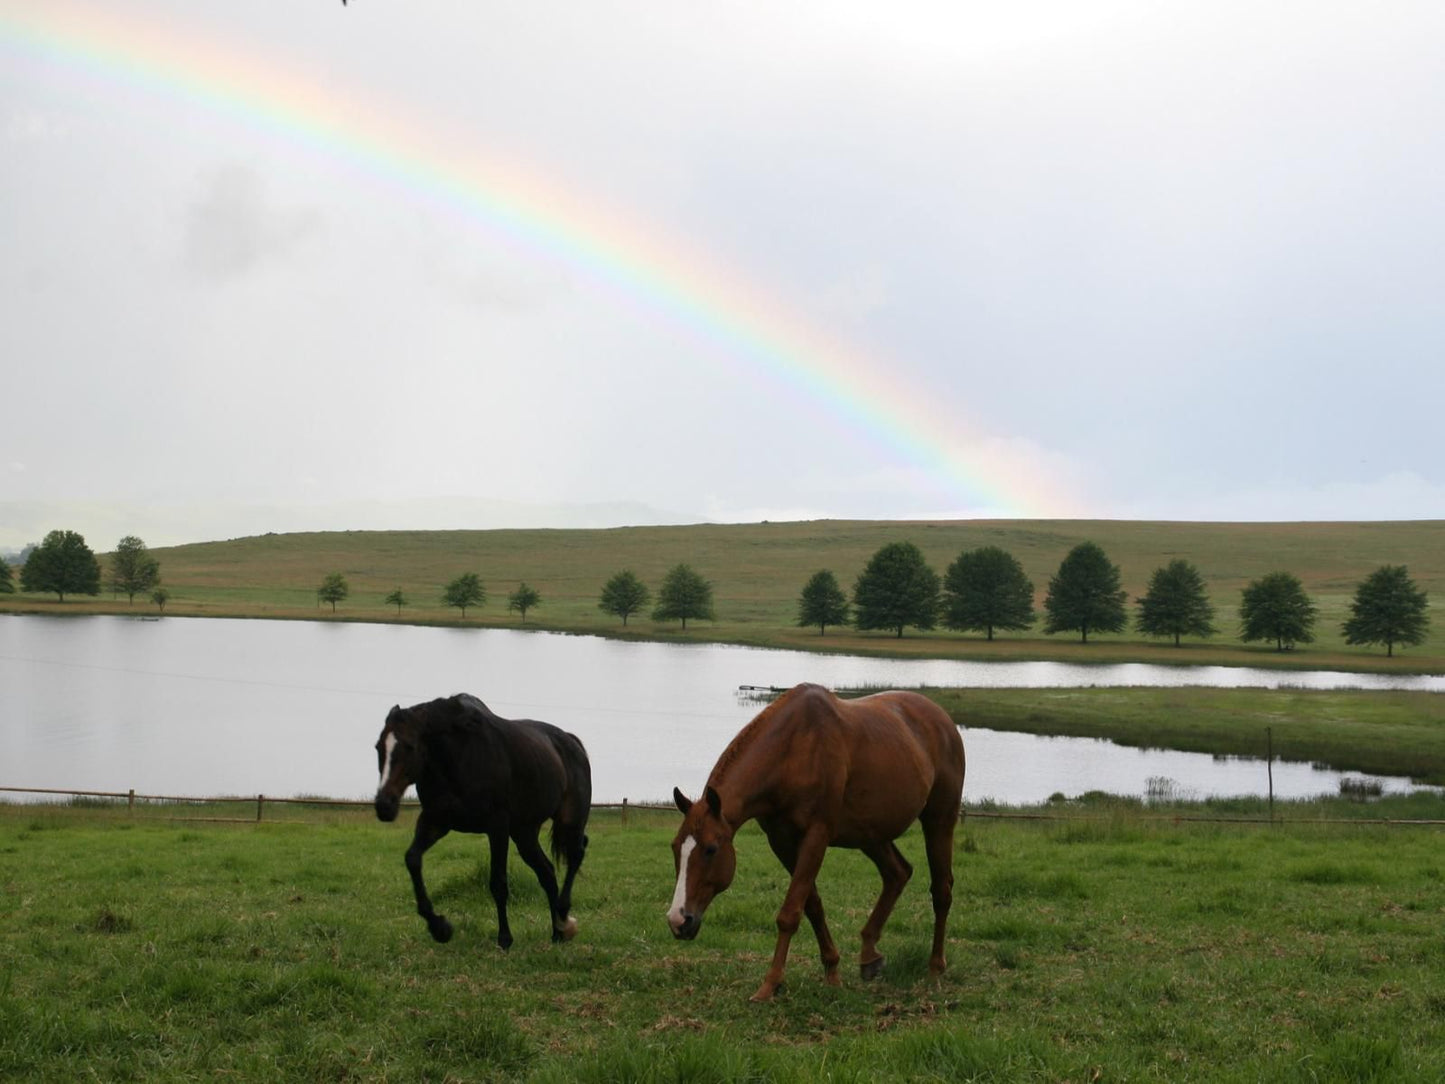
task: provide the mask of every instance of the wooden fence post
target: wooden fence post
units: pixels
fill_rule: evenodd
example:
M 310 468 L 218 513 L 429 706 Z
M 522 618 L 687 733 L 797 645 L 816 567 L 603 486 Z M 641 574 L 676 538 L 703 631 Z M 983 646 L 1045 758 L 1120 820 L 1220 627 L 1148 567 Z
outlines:
M 262 821 L 262 817 L 264 798 L 263 794 L 257 794 L 257 807 L 256 820 L 258 824 Z
M 625 827 L 628 822 L 628 800 L 625 796 L 622 801 L 621 814 L 621 824 Z
M 1272 771 L 1272 727 L 1266 727 L 1267 739 L 1267 758 L 1269 818 L 1272 823 L 1274 819 L 1274 801 Z
M 135 799 L 135 792 L 134 788 L 130 788 L 128 792 L 128 813 L 133 815 Z

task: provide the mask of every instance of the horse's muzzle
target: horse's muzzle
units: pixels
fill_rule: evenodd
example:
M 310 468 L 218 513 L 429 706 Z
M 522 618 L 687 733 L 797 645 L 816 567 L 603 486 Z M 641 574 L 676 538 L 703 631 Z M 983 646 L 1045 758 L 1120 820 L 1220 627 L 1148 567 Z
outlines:
M 692 940 L 696 938 L 702 923 L 701 917 L 697 915 L 684 913 L 681 925 L 671 926 L 674 937 L 679 940 Z
M 388 794 L 378 793 L 375 798 L 374 805 L 377 818 L 384 822 L 391 822 L 396 819 L 399 809 L 399 798 Z

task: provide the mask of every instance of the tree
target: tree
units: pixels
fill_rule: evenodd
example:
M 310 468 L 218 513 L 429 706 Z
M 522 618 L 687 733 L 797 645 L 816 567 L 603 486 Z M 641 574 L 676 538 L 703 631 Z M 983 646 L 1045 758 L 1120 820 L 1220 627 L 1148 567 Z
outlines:
M 408 601 L 401 588 L 399 587 L 384 598 L 384 603 L 388 605 L 396 605 L 398 616 L 400 616 L 401 609 Z
M 798 623 L 800 627 L 819 626 L 820 635 L 824 635 L 827 624 L 841 625 L 847 623 L 850 614 L 846 596 L 833 573 L 825 569 L 815 573 L 804 587 L 799 599 Z
M 1137 628 L 1150 636 L 1173 636 L 1175 645 L 1179 647 L 1182 634 L 1209 637 L 1217 631 L 1212 622 L 1214 610 L 1209 600 L 1203 578 L 1192 562 L 1179 558 L 1153 572 L 1146 594 L 1138 600 Z
M 468 606 L 485 604 L 487 595 L 477 573 L 466 573 L 449 582 L 444 589 L 442 600 L 446 605 L 459 608 L 464 620 Z
M 1297 642 L 1306 643 L 1313 641 L 1312 628 L 1316 618 L 1316 608 L 1305 593 L 1301 581 L 1290 573 L 1281 571 L 1268 574 L 1248 585 L 1243 592 L 1240 611 L 1241 623 L 1241 639 L 1245 642 L 1260 640 L 1274 640 L 1281 652 Z
M 128 535 L 121 539 L 110 559 L 111 586 L 114 591 L 126 593 L 132 606 L 136 593 L 148 592 L 159 583 L 159 563 L 149 552 L 144 542 L 138 536 Z
M 995 629 L 1024 630 L 1031 626 L 1035 617 L 1033 602 L 1034 588 L 1017 559 L 998 546 L 986 546 L 970 551 L 962 552 L 946 571 L 943 584 L 943 622 L 947 628 L 961 631 L 982 630 L 992 642 Z
M 928 565 L 920 549 L 910 542 L 884 544 L 873 556 L 855 582 L 853 603 L 855 624 L 858 629 L 894 629 L 900 639 L 906 624 L 923 629 L 933 629 L 936 620 L 940 588 L 938 576 Z
M 158 587 L 150 594 L 150 598 L 158 607 L 163 614 L 166 603 L 171 596 L 165 587 Z
M 349 593 L 349 586 L 341 573 L 335 572 L 327 575 L 316 591 L 318 602 L 330 602 L 334 614 L 336 607 L 336 603 L 346 598 Z
M 651 600 L 650 591 L 631 570 L 623 570 L 613 575 L 604 586 L 598 603 L 599 609 L 608 614 L 621 617 L 625 627 L 630 614 L 642 611 Z
M 1082 642 L 1087 643 L 1089 631 L 1114 632 L 1122 631 L 1126 624 L 1125 602 L 1127 595 L 1120 587 L 1120 572 L 1096 543 L 1086 541 L 1075 546 L 1061 563 L 1057 574 L 1051 579 L 1044 605 L 1046 616 L 1044 630 L 1046 634 L 1077 629 L 1081 632 Z
M 0 557 L 0 594 L 5 594 L 14 593 L 15 589 L 11 567 L 7 561 L 2 557 Z
M 1358 587 L 1350 607 L 1351 615 L 1342 625 L 1347 645 L 1386 644 L 1388 656 L 1393 656 L 1393 644 L 1414 645 L 1423 641 L 1429 622 L 1427 611 L 1428 597 L 1410 578 L 1406 567 L 1384 565 L 1373 572 Z
M 536 590 L 523 581 L 514 592 L 508 598 L 508 612 L 515 610 L 520 612 L 523 622 L 525 623 L 527 610 L 541 603 L 541 596 Z
M 79 533 L 66 530 L 55 530 L 48 533 L 42 543 L 31 552 L 21 571 L 21 586 L 24 591 L 56 592 L 62 603 L 67 593 L 76 594 L 99 595 L 101 572 L 99 561 Z
M 714 620 L 712 585 L 688 565 L 683 563 L 675 566 L 667 573 L 658 593 L 658 602 L 652 613 L 653 620 L 660 621 L 681 619 L 684 631 L 688 618 Z

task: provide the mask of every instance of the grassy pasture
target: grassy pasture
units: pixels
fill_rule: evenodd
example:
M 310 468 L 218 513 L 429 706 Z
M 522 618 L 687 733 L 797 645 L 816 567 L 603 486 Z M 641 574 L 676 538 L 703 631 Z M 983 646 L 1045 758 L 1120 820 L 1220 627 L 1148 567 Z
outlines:
M 770 1006 L 745 1002 L 765 967 L 785 878 L 755 827 L 740 834 L 738 880 L 712 907 L 698 942 L 673 943 L 661 919 L 673 879 L 668 844 L 676 814 L 597 811 L 576 901 L 580 938 L 562 947 L 548 942 L 540 890 L 515 857 L 511 869 L 515 947 L 497 951 L 482 845 L 475 837 L 449 837 L 428 856 L 429 885 L 458 930 L 451 944 L 434 945 L 413 912 L 401 858 L 410 824 L 379 825 L 362 812 L 288 810 L 302 824 L 216 825 L 165 820 L 215 810 L 0 806 L 0 1076 L 7 1080 L 720 1081 L 1432 1081 L 1445 1078 L 1445 856 L 1440 829 L 1312 822 L 1366 808 L 1327 802 L 1289 808 L 1281 825 L 1173 824 L 1125 804 L 1095 806 L 1089 819 L 1033 823 L 967 818 L 957 834 L 950 970 L 936 982 L 925 971 L 931 917 L 918 835 L 900 844 L 918 869 L 885 934 L 888 970 L 868 986 L 846 967 L 841 991 L 823 987 L 810 935 L 796 939 L 786 992 Z M 819 885 L 844 954 L 851 954 L 878 882 L 866 859 L 835 850 Z M 1421 797 L 1369 807 L 1372 813 L 1441 817 L 1445 801 Z
M 1445 620 L 1434 620 L 1428 641 L 1386 660 L 1383 648 L 1348 648 L 1339 632 L 1356 585 L 1380 564 L 1405 564 L 1438 610 L 1445 595 L 1445 520 L 1384 523 L 1202 523 L 1099 521 L 834 521 L 620 528 L 611 530 L 367 531 L 258 536 L 155 550 L 170 597 L 168 614 L 330 619 L 330 608 L 318 608 L 314 592 L 327 572 L 343 572 L 352 591 L 336 613 L 343 620 L 455 623 L 462 617 L 439 601 L 443 584 L 464 572 L 478 572 L 489 592 L 488 603 L 467 613 L 469 624 L 517 627 L 521 620 L 506 611 L 506 596 L 523 579 L 540 591 L 543 601 L 527 618 L 529 627 L 650 638 L 712 640 L 814 650 L 999 659 L 1034 658 L 1106 662 L 1141 661 L 1438 672 L 1445 669 Z M 915 541 L 940 575 L 962 550 L 995 543 L 1016 555 L 1033 581 L 1040 605 L 1059 563 L 1074 544 L 1092 539 L 1120 566 L 1132 609 L 1154 569 L 1181 555 L 1201 568 L 1216 607 L 1219 636 L 1175 646 L 1129 633 L 1099 636 L 1083 646 L 1074 634 L 1009 633 L 988 644 L 981 636 L 909 630 L 901 641 L 889 633 L 831 629 L 826 636 L 795 626 L 798 593 L 813 571 L 829 567 L 848 590 L 868 559 L 885 542 Z M 668 567 L 687 561 L 715 584 L 717 622 L 691 622 L 687 631 L 636 614 L 626 629 L 595 606 L 602 585 L 613 572 L 629 567 L 655 590 Z M 1243 645 L 1237 640 L 1239 594 L 1247 582 L 1276 569 L 1299 575 L 1320 609 L 1316 643 L 1282 655 L 1267 645 Z M 122 599 L 71 599 L 61 606 L 43 595 L 0 596 L 0 612 L 133 612 Z M 381 600 L 399 586 L 411 601 L 399 616 Z M 153 613 L 151 605 L 138 601 L 134 610 Z

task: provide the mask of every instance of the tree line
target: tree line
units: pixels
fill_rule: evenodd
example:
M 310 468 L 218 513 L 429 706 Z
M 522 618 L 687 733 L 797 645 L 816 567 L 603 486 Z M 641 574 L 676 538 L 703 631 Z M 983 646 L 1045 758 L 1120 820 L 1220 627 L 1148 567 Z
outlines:
M 798 601 L 798 624 L 803 627 L 853 625 L 860 630 L 889 629 L 901 637 L 906 626 L 932 630 L 940 621 L 952 630 L 982 632 L 992 641 L 996 630 L 1023 631 L 1035 623 L 1034 586 L 1015 557 L 997 545 L 961 552 L 940 579 L 913 542 L 898 542 L 881 546 L 858 576 L 850 602 L 830 569 L 817 571 L 803 588 Z M 1128 624 L 1127 595 L 1120 585 L 1120 570 L 1097 544 L 1086 540 L 1069 551 L 1050 580 L 1044 602 L 1044 634 L 1077 631 L 1086 644 L 1091 632 L 1123 632 Z M 1392 657 L 1394 646 L 1422 643 L 1429 625 L 1427 594 L 1414 583 L 1404 566 L 1383 565 L 1358 585 L 1342 630 L 1349 645 L 1383 644 Z M 1216 633 L 1215 613 L 1201 572 L 1187 559 L 1177 558 L 1152 573 L 1146 592 L 1137 599 L 1136 629 L 1147 636 L 1172 637 L 1177 647 L 1183 636 L 1210 637 Z M 1280 652 L 1312 641 L 1318 610 L 1295 575 L 1278 570 L 1245 586 L 1239 609 L 1241 641 L 1273 641 Z
M 907 627 L 983 633 L 991 642 L 998 631 L 1025 631 L 1036 623 L 1034 586 L 1015 557 L 997 545 L 960 552 L 940 579 L 913 542 L 882 545 L 856 579 L 850 599 L 831 570 L 818 570 L 805 584 L 797 601 L 799 627 L 855 626 L 858 630 L 892 630 L 900 639 Z M 1119 569 L 1096 543 L 1085 540 L 1070 550 L 1049 582 L 1043 602 L 1043 633 L 1077 632 L 1086 644 L 1091 633 L 1124 632 L 1130 621 Z M 1428 598 L 1402 566 L 1382 565 L 1358 584 L 1342 629 L 1346 644 L 1357 645 L 1409 646 L 1423 642 L 1429 626 Z M 1215 611 L 1200 571 L 1187 559 L 1177 558 L 1152 572 L 1145 594 L 1136 599 L 1135 628 L 1147 636 L 1172 638 L 1177 647 L 1185 636 L 1207 638 L 1216 634 Z M 685 562 L 668 570 L 655 595 L 632 570 L 617 571 L 602 587 L 597 608 L 627 623 L 631 616 L 648 611 L 655 621 L 715 620 L 712 584 Z M 1318 612 L 1297 576 L 1276 570 L 1245 586 L 1239 607 L 1240 640 L 1273 642 L 1279 652 L 1313 641 Z M 104 578 L 100 561 L 76 531 L 54 530 L 29 551 L 19 573 L 20 590 L 97 596 Z M 159 563 L 139 537 L 126 535 L 110 556 L 108 586 L 118 595 L 147 595 L 162 611 L 170 595 L 161 584 Z M 442 587 L 440 602 L 461 612 L 486 604 L 488 593 L 478 573 L 463 573 Z M 351 593 L 344 575 L 327 574 L 316 590 L 317 604 L 335 607 Z M 508 611 L 525 616 L 544 600 L 536 589 L 524 582 L 507 596 Z M 15 592 L 12 567 L 0 557 L 0 593 Z M 399 586 L 382 600 L 400 612 L 411 601 Z
M 48 533 L 42 542 L 29 548 L 19 576 L 19 589 L 29 592 L 56 593 L 62 603 L 67 594 L 99 595 L 102 587 L 103 571 L 99 560 L 79 533 L 67 530 L 55 530 Z M 162 609 L 170 594 L 160 583 L 159 563 L 139 537 L 128 535 L 121 539 L 110 557 L 108 585 L 117 595 L 126 594 L 131 605 L 137 594 L 146 595 Z M 4 558 L 0 558 L 0 593 L 13 593 L 15 589 L 13 570 Z
M 714 620 L 713 585 L 685 563 L 676 565 L 667 573 L 658 589 L 656 606 L 651 609 L 652 619 L 659 621 L 681 620 L 684 630 L 689 619 Z M 624 570 L 612 576 L 602 588 L 598 606 L 604 612 L 621 618 L 625 626 L 629 617 L 646 609 L 652 600 L 652 591 L 630 570 Z M 458 576 L 443 587 L 440 598 L 445 606 L 458 608 L 465 620 L 467 609 L 485 604 L 489 595 L 478 573 L 469 572 Z M 333 609 L 349 595 L 349 586 L 342 573 L 330 573 L 316 590 L 318 605 L 329 603 Z M 527 611 L 543 602 L 540 593 L 523 581 L 508 597 L 508 612 L 519 612 L 525 623 Z M 398 614 L 411 601 L 399 586 L 383 599 L 385 605 L 396 606 Z

